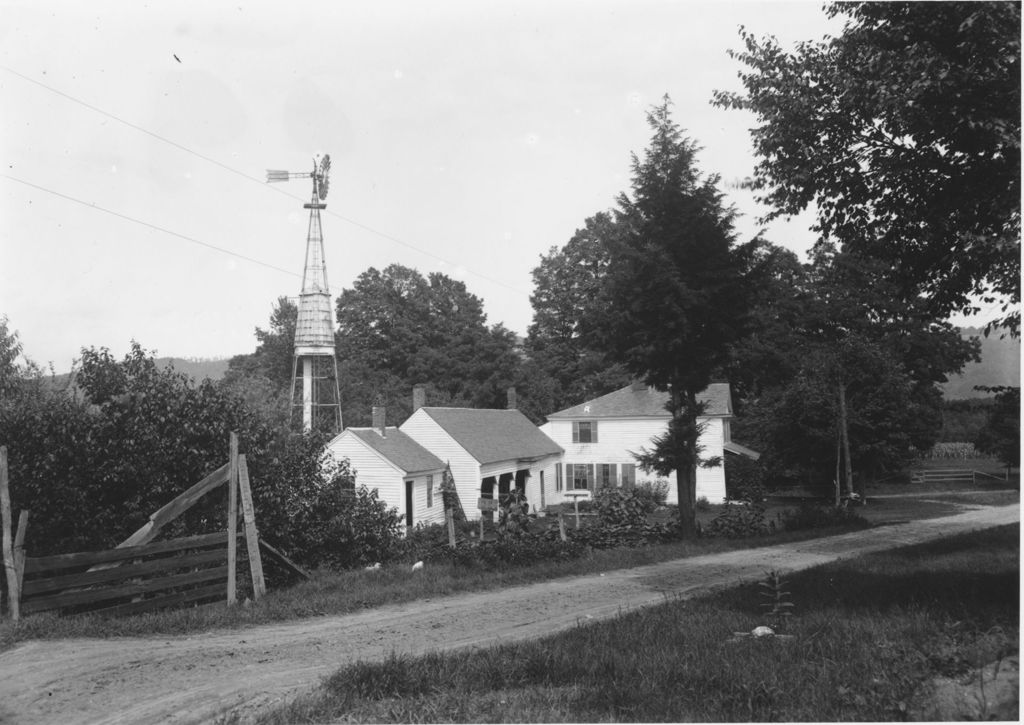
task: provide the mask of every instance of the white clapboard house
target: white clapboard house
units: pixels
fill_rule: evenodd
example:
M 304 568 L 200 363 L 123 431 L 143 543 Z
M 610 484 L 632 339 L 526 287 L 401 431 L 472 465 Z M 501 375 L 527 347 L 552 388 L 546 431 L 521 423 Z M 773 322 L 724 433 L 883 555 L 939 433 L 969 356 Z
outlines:
M 556 478 L 556 502 L 560 501 L 566 492 L 594 491 L 603 486 L 629 485 L 656 478 L 654 474 L 646 474 L 638 469 L 634 453 L 650 448 L 654 438 L 666 432 L 670 417 L 666 407 L 668 393 L 660 392 L 641 383 L 634 384 L 549 415 L 541 429 L 565 451 Z M 713 383 L 697 397 L 707 407 L 698 421 L 704 426 L 699 441 L 704 458 L 721 458 L 722 465 L 697 469 L 696 495 L 714 503 L 721 503 L 726 498 L 725 467 L 728 463 L 725 453 L 731 453 L 757 458 L 759 454 L 731 441 L 730 419 L 733 415 L 730 388 L 727 383 Z M 669 478 L 668 503 L 678 503 L 676 477 L 674 472 Z

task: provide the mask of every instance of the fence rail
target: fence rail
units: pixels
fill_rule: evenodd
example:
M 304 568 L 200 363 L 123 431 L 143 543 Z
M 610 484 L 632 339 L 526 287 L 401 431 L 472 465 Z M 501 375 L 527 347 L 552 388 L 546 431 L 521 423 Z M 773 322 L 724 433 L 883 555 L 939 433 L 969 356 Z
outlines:
M 147 545 L 95 552 L 83 552 L 26 559 L 21 606 L 22 613 L 30 613 L 71 608 L 95 611 L 141 612 L 163 608 L 185 601 L 222 597 L 225 591 L 228 572 L 227 532 L 188 537 Z M 89 568 L 95 565 L 120 561 L 133 562 L 108 568 Z M 69 568 L 86 570 L 69 572 Z
M 911 472 L 911 482 L 917 484 L 930 483 L 969 482 L 973 485 L 977 484 L 979 477 L 1002 481 L 1009 480 L 1005 477 L 974 469 L 960 468 L 950 468 L 948 469 L 923 469 Z

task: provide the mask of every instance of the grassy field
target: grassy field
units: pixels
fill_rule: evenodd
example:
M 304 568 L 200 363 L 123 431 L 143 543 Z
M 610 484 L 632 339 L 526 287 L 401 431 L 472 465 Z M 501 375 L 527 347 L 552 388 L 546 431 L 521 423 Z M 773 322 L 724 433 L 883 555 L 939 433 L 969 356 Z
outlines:
M 393 657 L 382 663 L 360 663 L 338 670 L 318 691 L 264 716 L 263 723 L 336 722 L 463 722 L 780 721 L 903 720 L 913 713 L 921 684 L 935 676 L 967 673 L 1017 650 L 1019 631 L 1019 532 L 1015 525 L 824 566 L 792 576 L 786 585 L 795 608 L 784 629 L 792 639 L 733 638 L 733 634 L 764 623 L 757 586 L 745 586 L 706 598 L 665 604 L 534 642 L 417 658 Z

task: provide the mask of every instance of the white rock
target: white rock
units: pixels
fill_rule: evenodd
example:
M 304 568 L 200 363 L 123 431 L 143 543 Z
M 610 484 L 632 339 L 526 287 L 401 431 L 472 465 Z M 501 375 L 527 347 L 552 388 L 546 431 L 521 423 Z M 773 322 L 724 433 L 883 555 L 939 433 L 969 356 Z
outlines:
M 773 630 L 769 627 L 765 626 L 758 626 L 751 631 L 751 634 L 755 637 L 760 637 L 771 636 L 775 634 Z
M 412 570 L 414 572 L 423 569 L 424 565 L 422 561 L 419 561 L 414 564 L 413 563 Z

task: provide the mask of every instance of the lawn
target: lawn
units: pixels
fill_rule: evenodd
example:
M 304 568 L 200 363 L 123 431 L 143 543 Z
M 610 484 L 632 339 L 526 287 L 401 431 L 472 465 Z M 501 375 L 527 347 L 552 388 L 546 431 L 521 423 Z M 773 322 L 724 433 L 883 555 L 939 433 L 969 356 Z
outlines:
M 832 564 L 793 575 L 786 583 L 794 613 L 781 628 L 791 639 L 732 637 L 764 623 L 758 586 L 744 586 L 706 598 L 668 603 L 533 642 L 415 658 L 393 657 L 381 663 L 360 663 L 340 669 L 315 692 L 263 716 L 263 723 L 358 721 L 401 722 L 841 721 L 907 720 L 922 703 L 922 685 L 937 676 L 968 674 L 1017 650 L 1019 631 L 1019 531 L 1014 525 Z

